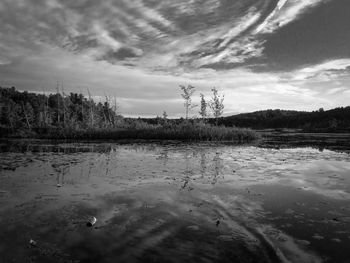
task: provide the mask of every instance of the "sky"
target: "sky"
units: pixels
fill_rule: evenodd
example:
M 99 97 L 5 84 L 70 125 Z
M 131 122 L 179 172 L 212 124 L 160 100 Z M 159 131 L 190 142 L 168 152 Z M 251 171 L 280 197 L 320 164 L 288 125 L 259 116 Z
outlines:
M 80 92 L 87 95 L 88 91 L 98 100 L 108 96 L 117 98 L 120 113 L 126 116 L 154 117 L 166 111 L 170 117 L 185 116 L 179 85 L 192 85 L 197 88 L 192 100 L 198 104 L 200 92 L 210 101 L 212 87 L 216 87 L 225 97 L 225 115 L 269 109 L 278 109 L 312 111 L 321 108 L 328 109 L 350 105 L 350 0 L 105 0 L 0 0 L 0 86 L 5 87 L 15 86 L 18 90 L 36 92 L 54 92 L 58 82 L 65 92 Z M 192 116 L 198 115 L 199 107 L 192 109 Z

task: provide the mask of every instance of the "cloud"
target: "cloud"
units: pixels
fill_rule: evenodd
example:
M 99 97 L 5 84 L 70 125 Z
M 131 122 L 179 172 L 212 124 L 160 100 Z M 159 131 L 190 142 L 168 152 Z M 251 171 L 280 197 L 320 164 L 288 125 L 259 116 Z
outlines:
M 0 56 L 0 67 L 2 65 L 6 65 L 11 63 L 11 61 L 10 60 L 6 58 L 1 58 Z
M 0 75 L 3 85 L 15 86 L 24 90 L 39 90 L 43 87 L 54 87 L 56 81 L 63 81 L 68 89 L 77 92 L 89 89 L 97 95 L 114 94 L 120 99 L 123 114 L 142 115 L 160 114 L 165 109 L 170 116 L 180 116 L 182 112 L 182 104 L 179 100 L 179 84 L 192 84 L 209 99 L 211 87 L 215 86 L 225 94 L 225 112 L 242 112 L 270 108 L 281 108 L 307 110 L 332 107 L 345 104 L 350 94 L 345 90 L 339 88 L 348 84 L 350 59 L 338 59 L 330 58 L 319 64 L 302 66 L 298 63 L 297 68 L 289 72 L 272 72 L 266 67 L 263 72 L 251 71 L 252 65 L 263 66 L 269 37 L 278 35 L 279 29 L 299 19 L 315 7 L 327 1 L 317 0 L 304 1 L 298 0 L 264 0 L 260 1 L 250 0 L 227 1 L 219 0 L 208 0 L 204 6 L 202 0 L 171 0 L 155 1 L 135 0 L 75 1 L 53 0 L 31 0 L 21 1 L 3 0 L 0 4 Z M 284 52 L 283 45 L 279 51 Z M 144 108 L 150 109 L 147 113 Z
M 338 87 L 336 88 L 332 88 L 327 91 L 327 94 L 330 95 L 334 95 L 334 94 L 343 92 L 348 90 L 347 88 L 343 87 Z
M 172 22 L 167 19 L 155 9 L 150 8 L 145 5 L 142 0 L 122 0 L 128 7 L 134 9 L 138 10 L 139 14 L 140 15 L 144 15 L 147 20 L 156 22 L 165 28 L 169 28 L 173 30 L 175 29 L 175 27 Z
M 138 49 L 125 47 L 121 47 L 115 51 L 114 50 L 110 50 L 106 52 L 102 55 L 100 59 L 103 60 L 107 61 L 113 64 L 114 63 L 119 63 L 117 62 L 128 60 L 128 59 L 132 61 L 132 59 L 142 56 L 143 52 L 143 51 Z
M 322 63 L 305 67 L 286 74 L 287 78 L 297 81 L 309 80 L 314 81 L 329 81 L 334 80 L 345 75 L 348 75 L 350 67 L 350 59 L 337 59 L 333 60 L 323 61 Z
M 257 28 L 255 32 L 258 33 L 271 33 L 280 28 L 297 19 L 303 14 L 311 8 L 316 6 L 322 3 L 329 1 L 330 0 L 307 0 L 309 1 L 301 0 L 279 0 L 275 8 Z
M 263 56 L 265 39 L 260 35 L 271 33 L 280 27 L 294 20 L 307 10 L 324 1 L 320 0 L 312 0 L 308 1 L 296 0 L 292 1 L 280 0 L 272 11 L 268 8 L 274 1 L 268 0 L 258 2 L 241 0 L 233 2 L 214 0 L 206 1 L 205 5 L 199 0 L 186 1 L 182 0 L 175 2 L 168 0 L 161 1 L 127 0 L 116 1 L 108 0 L 102 2 L 90 1 L 65 1 L 61 0 L 39 1 L 30 0 L 24 1 L 16 1 L 4 0 L 2 4 L 0 22 L 2 31 L 8 25 L 6 41 L 12 40 L 18 48 L 28 48 L 27 41 L 35 45 L 40 42 L 59 47 L 78 53 L 91 55 L 97 60 L 103 59 L 111 63 L 123 65 L 125 59 L 132 58 L 132 65 L 147 70 L 159 70 L 168 71 L 171 75 L 175 71 L 189 71 L 204 67 L 213 68 L 219 70 L 223 68 L 231 68 L 244 63 L 252 58 Z
M 266 29 L 274 18 L 274 17 L 278 11 L 279 12 L 283 6 L 284 6 L 287 1 L 288 0 L 280 0 L 277 4 L 277 6 L 273 10 L 267 17 L 258 27 L 256 30 L 256 33 L 260 33 L 262 30 L 266 30 Z
M 316 73 L 321 71 L 338 70 L 344 70 L 350 67 L 350 59 L 339 59 L 335 60 L 332 60 L 326 61 L 320 64 L 312 66 L 313 67 L 307 67 L 300 70 L 300 72 L 305 73 Z

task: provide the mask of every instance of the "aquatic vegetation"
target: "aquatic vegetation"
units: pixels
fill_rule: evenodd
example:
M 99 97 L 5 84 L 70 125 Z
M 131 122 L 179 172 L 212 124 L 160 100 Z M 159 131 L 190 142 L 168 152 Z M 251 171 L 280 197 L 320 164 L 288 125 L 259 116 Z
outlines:
M 41 137 L 59 139 L 111 139 L 115 140 L 122 139 L 160 140 L 201 141 L 228 141 L 240 143 L 249 142 L 259 138 L 259 135 L 253 131 L 249 129 L 220 126 L 215 126 L 201 122 L 192 122 L 186 121 L 176 124 L 153 125 L 141 121 L 137 121 L 121 127 L 120 128 L 75 130 L 64 129 L 56 130 L 56 132 L 50 132 L 45 135 L 41 135 Z

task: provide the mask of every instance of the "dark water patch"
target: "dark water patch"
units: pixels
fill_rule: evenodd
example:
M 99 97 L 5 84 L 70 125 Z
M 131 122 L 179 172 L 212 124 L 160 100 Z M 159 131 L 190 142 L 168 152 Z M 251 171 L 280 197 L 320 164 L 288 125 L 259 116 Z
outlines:
M 325 149 L 336 151 L 345 152 L 350 153 L 350 133 L 310 133 L 288 132 L 264 131 L 259 132 L 263 138 L 259 144 L 262 147 L 282 148 L 303 147 L 311 147 L 322 151 Z

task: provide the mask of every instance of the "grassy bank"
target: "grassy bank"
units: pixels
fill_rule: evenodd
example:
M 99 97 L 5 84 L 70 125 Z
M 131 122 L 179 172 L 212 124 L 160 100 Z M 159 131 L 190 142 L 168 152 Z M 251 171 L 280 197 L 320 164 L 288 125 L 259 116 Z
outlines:
M 183 121 L 185 122 L 175 125 L 173 124 L 153 125 L 141 122 L 136 122 L 116 128 L 79 129 L 63 128 L 54 128 L 42 130 L 31 131 L 30 133 L 24 132 L 11 133 L 6 137 L 20 137 L 48 139 L 63 139 L 86 140 L 106 139 L 109 140 L 135 139 L 154 140 L 170 140 L 193 141 L 228 141 L 240 143 L 249 142 L 258 138 L 258 134 L 249 129 L 235 128 L 231 127 L 217 126 L 206 124 L 200 122 L 196 123 Z

